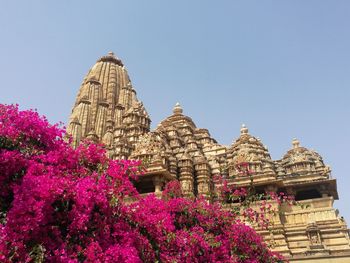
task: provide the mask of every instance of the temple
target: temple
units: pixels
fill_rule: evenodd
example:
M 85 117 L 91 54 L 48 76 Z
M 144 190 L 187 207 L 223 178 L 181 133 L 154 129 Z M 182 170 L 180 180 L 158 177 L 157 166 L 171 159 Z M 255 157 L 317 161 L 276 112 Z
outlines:
M 215 193 L 219 186 L 213 177 L 220 174 L 231 184 L 244 187 L 248 187 L 252 176 L 257 192 L 283 192 L 293 195 L 302 206 L 292 206 L 280 205 L 279 209 L 281 213 L 273 217 L 273 227 L 271 231 L 256 229 L 271 246 L 273 250 L 282 254 L 292 262 L 350 262 L 350 246 L 349 231 L 344 220 L 333 207 L 334 200 L 338 199 L 336 179 L 332 178 L 330 167 L 324 164 L 322 157 L 316 152 L 301 146 L 297 139 L 293 139 L 291 149 L 279 160 L 272 160 L 268 150 L 259 138 L 252 136 L 246 126 L 242 125 L 239 137 L 229 146 L 221 145 L 212 137 L 207 129 L 198 128 L 190 117 L 185 115 L 179 103 L 175 105 L 171 114 L 160 123 L 155 130 L 150 131 L 150 118 L 142 103 L 137 97 L 125 67 L 120 59 L 111 52 L 98 60 L 85 77 L 79 90 L 68 124 L 68 133 L 72 135 L 73 145 L 77 146 L 84 137 L 104 143 L 110 158 L 119 159 L 140 159 L 147 166 L 147 171 L 138 182 L 136 186 L 141 194 L 153 193 L 160 195 L 164 186 L 168 181 L 176 179 L 180 181 L 185 196 L 203 196 L 211 202 L 217 201 Z M 251 176 L 243 176 L 236 166 L 243 162 L 247 164 L 249 170 L 253 171 Z M 227 203 L 227 210 L 234 204 Z

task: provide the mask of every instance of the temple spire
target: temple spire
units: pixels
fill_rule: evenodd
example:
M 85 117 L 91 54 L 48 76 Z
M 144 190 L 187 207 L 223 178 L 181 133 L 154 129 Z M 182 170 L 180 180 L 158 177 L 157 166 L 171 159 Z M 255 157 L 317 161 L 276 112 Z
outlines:
M 129 76 L 122 62 L 112 51 L 106 55 L 101 57 L 89 71 L 80 87 L 74 107 L 73 107 L 68 126 L 68 133 L 72 135 L 77 145 L 81 139 L 88 137 L 100 142 L 105 136 L 107 132 L 110 133 L 118 126 L 118 131 L 123 132 L 122 136 L 117 135 L 117 141 L 123 137 L 131 142 L 136 140 L 139 135 L 149 131 L 150 125 L 150 119 L 143 105 L 138 100 L 136 96 L 136 92 L 132 86 Z M 76 123 L 80 123 L 81 127 L 77 130 Z M 142 105 L 139 107 L 135 107 L 135 105 Z

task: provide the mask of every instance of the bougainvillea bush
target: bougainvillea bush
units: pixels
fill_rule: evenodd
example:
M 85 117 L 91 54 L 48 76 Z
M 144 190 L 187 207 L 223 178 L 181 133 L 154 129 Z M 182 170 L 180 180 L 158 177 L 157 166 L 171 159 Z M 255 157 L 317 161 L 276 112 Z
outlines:
M 69 142 L 64 137 L 66 132 L 56 125 L 50 125 L 47 120 L 34 111 L 19 111 L 18 106 L 12 105 L 0 105 L 0 261 L 5 262 L 282 262 L 281 258 L 270 251 L 253 229 L 239 222 L 231 212 L 221 210 L 220 206 L 208 204 L 204 199 L 191 200 L 182 198 L 178 183 L 172 181 L 164 190 L 162 200 L 150 195 L 145 198 L 140 198 L 132 183 L 141 169 L 138 161 L 114 160 L 107 159 L 102 146 L 87 142 L 83 143 L 76 149 L 71 148 Z

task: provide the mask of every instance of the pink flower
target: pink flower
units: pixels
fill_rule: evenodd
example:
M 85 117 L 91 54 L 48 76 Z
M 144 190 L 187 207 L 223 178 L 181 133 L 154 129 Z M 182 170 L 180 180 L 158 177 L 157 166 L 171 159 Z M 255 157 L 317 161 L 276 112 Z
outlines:
M 200 198 L 193 200 L 182 198 L 181 187 L 177 181 L 170 182 L 165 188 L 162 199 L 157 199 L 153 194 L 141 199 L 132 183 L 142 172 L 139 161 L 127 160 L 109 160 L 106 156 L 103 146 L 87 141 L 83 143 L 76 149 L 72 149 L 67 141 L 63 139 L 65 132 L 56 125 L 50 125 L 44 117 L 40 117 L 35 111 L 19 111 L 17 106 L 0 105 L 0 242 L 0 261 L 30 262 L 43 260 L 47 262 L 125 262 L 133 263 L 152 262 L 280 262 L 280 257 L 270 251 L 257 233 L 249 227 L 241 223 L 232 212 L 223 210 L 219 204 L 210 204 L 204 199 Z M 237 189 L 224 184 L 226 194 L 245 199 L 249 194 L 245 188 Z M 261 216 L 252 209 L 246 209 L 242 214 L 258 220 Z M 130 204 L 125 201 L 125 197 L 132 197 L 134 202 Z M 261 209 L 265 211 L 268 207 L 265 201 Z

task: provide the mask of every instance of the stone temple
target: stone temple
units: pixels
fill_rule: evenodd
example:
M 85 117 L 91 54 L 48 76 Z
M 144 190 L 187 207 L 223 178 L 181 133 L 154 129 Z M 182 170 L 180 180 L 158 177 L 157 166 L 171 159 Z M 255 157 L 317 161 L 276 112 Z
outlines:
M 174 179 L 179 179 L 185 196 L 202 195 L 213 203 L 217 186 L 212 177 L 221 173 L 230 183 L 244 187 L 250 185 L 250 177 L 240 175 L 236 165 L 243 162 L 248 163 L 250 170 L 254 171 L 252 176 L 257 192 L 276 191 L 291 194 L 304 206 L 283 206 L 279 208 L 283 213 L 273 216 L 273 231 L 257 230 L 273 248 L 293 262 L 350 262 L 350 246 L 349 231 L 344 220 L 333 207 L 333 202 L 338 199 L 336 179 L 332 178 L 330 167 L 324 164 L 322 157 L 315 151 L 302 147 L 297 139 L 293 139 L 290 150 L 279 160 L 272 160 L 267 148 L 258 138 L 251 135 L 243 124 L 239 136 L 230 146 L 221 145 L 212 137 L 207 129 L 198 128 L 190 117 L 186 116 L 178 102 L 174 107 L 172 113 L 158 125 L 154 131 L 150 130 L 151 119 L 142 103 L 137 97 L 125 67 L 120 59 L 111 52 L 101 57 L 89 71 L 81 85 L 69 120 L 68 131 L 73 137 L 73 145 L 77 146 L 83 138 L 88 138 L 105 144 L 109 157 L 116 159 L 125 158 L 142 160 L 147 167 L 147 171 L 138 182 L 136 186 L 141 194 L 153 193 L 159 196 L 165 183 Z M 226 204 L 228 208 L 236 204 Z

